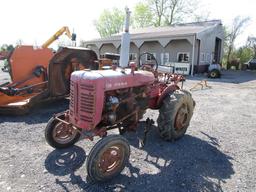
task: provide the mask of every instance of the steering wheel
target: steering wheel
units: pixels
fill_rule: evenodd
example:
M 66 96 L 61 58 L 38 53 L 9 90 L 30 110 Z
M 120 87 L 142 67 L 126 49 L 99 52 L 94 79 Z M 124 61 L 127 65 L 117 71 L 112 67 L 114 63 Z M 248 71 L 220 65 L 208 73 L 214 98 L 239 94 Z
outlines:
M 148 52 L 143 52 L 145 53 L 140 54 L 139 59 L 139 63 L 138 68 L 143 69 L 150 69 L 150 68 L 154 70 L 155 71 L 157 71 L 158 67 L 158 63 L 157 60 L 153 54 Z M 142 65 L 140 64 L 141 58 L 143 55 L 150 55 L 151 57 L 155 62 L 155 64 L 153 65 L 148 64 L 147 66 L 147 64 L 145 65 L 146 64 Z M 155 70 L 154 68 L 155 65 Z

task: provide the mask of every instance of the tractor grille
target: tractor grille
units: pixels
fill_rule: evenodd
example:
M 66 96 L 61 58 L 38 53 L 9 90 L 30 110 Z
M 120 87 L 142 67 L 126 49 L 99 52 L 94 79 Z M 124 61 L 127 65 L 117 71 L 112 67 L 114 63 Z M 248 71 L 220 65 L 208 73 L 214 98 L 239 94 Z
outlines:
M 75 104 L 74 91 L 75 87 L 74 89 L 74 82 L 71 81 L 70 86 L 70 107 L 69 105 L 70 111 L 70 115 L 73 116 L 74 114 L 75 109 L 75 105 L 73 104 Z
M 80 99 L 79 105 L 80 119 L 83 121 L 91 123 L 93 122 L 93 117 L 95 110 L 95 96 L 94 98 L 95 92 L 95 87 L 92 85 L 84 84 L 80 84 L 79 86 L 80 90 L 79 101 Z
M 92 124 L 95 111 L 95 85 L 81 84 L 85 82 L 78 83 L 80 82 L 71 81 L 70 84 L 70 106 L 69 104 L 70 117 L 75 121 L 72 123 L 77 123 L 75 122 L 79 121 L 79 126 L 86 126 L 87 123 Z
M 94 99 L 93 95 L 88 94 L 84 93 L 81 93 L 80 100 L 80 110 L 83 112 L 89 113 L 93 113 L 94 111 Z

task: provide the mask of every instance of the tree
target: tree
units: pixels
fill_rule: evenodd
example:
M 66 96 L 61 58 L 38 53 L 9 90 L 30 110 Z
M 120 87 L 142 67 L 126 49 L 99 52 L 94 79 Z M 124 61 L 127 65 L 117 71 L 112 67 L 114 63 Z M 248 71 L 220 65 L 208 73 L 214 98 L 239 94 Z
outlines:
M 9 44 L 4 44 L 0 47 L 0 51 L 6 51 L 11 52 L 14 48 L 15 47 L 11 44 L 7 45 Z
M 256 37 L 248 37 L 247 41 L 247 45 L 253 52 L 253 57 L 256 58 Z
M 226 39 L 227 53 L 227 62 L 229 65 L 230 61 L 230 57 L 234 49 L 234 45 L 235 41 L 239 35 L 243 32 L 243 30 L 249 21 L 250 19 L 249 17 L 243 18 L 239 16 L 235 17 L 230 28 L 231 29 L 228 29 L 227 35 L 225 39 Z
M 192 15 L 193 15 L 194 11 L 196 8 L 197 0 L 147 0 L 148 5 L 149 5 L 152 12 L 155 15 L 154 19 L 154 23 L 156 27 L 157 26 L 172 25 L 174 23 L 182 22 Z
M 0 49 L 0 51 L 6 51 L 8 46 L 7 44 L 3 44 Z
M 148 5 L 149 5 L 151 10 L 153 14 L 154 16 L 155 14 L 154 21 L 155 19 L 154 24 L 157 28 L 157 26 L 162 26 L 164 23 L 163 18 L 164 20 L 164 16 L 166 12 L 168 4 L 167 6 L 167 4 L 168 0 L 147 0 Z
M 166 12 L 164 15 L 165 19 L 165 23 L 168 25 L 170 25 L 174 23 L 181 22 L 185 20 L 187 16 L 191 16 L 193 12 L 194 9 L 195 11 L 196 1 L 194 0 L 168 0 L 167 3 L 167 7 Z
M 149 6 L 146 4 L 141 2 L 137 4 L 136 4 L 134 8 L 134 11 L 132 15 L 133 27 L 136 28 L 141 28 L 151 26 L 153 25 L 153 15 L 151 11 Z
M 210 13 L 208 12 L 204 12 L 206 13 L 198 14 L 194 15 L 192 19 L 194 22 L 203 22 L 209 20 L 209 17 Z
M 247 62 L 251 59 L 253 55 L 253 51 L 247 46 L 242 46 L 244 47 L 240 47 L 238 50 L 234 51 L 233 57 L 238 58 L 239 58 L 240 62 L 241 64 L 242 62 L 242 64 Z
M 125 15 L 124 11 L 121 10 L 116 8 L 114 8 L 110 11 L 105 9 L 100 16 L 98 20 L 95 21 L 95 26 L 101 37 L 107 37 L 120 32 L 122 31 L 125 17 Z
M 11 43 L 9 46 L 8 44 L 7 51 L 10 52 L 14 49 L 14 47 Z
M 210 16 L 210 11 L 206 9 L 203 9 L 201 6 L 201 9 L 197 9 L 196 11 L 193 11 L 193 16 L 192 14 L 191 20 L 195 22 L 203 22 L 209 20 Z M 197 6 L 198 8 L 198 5 Z

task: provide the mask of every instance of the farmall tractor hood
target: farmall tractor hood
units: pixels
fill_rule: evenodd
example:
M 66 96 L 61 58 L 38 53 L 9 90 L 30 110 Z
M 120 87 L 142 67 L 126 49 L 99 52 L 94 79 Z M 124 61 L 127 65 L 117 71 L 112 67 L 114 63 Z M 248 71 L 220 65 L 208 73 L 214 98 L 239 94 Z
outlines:
M 130 69 L 123 70 L 119 69 L 115 71 L 114 70 L 110 70 L 88 71 L 79 71 L 73 72 L 71 77 L 71 81 L 84 81 L 88 82 L 85 84 L 93 84 L 97 86 L 98 83 L 102 85 L 106 92 L 108 90 L 113 90 L 131 87 L 135 87 L 147 84 L 152 84 L 155 80 L 154 76 L 152 72 L 144 71 L 135 71 L 133 75 L 133 72 L 132 74 Z
M 131 72 L 131 69 L 121 70 L 123 69 L 117 69 L 116 71 L 112 70 L 86 71 L 87 70 L 73 72 L 71 76 L 71 86 L 70 95 L 71 99 L 70 104 L 70 121 L 75 124 L 79 127 L 86 127 L 86 129 L 90 130 L 96 126 L 101 120 L 101 116 L 104 106 L 105 93 L 109 91 L 115 90 L 119 90 L 134 87 L 145 86 L 153 84 L 155 80 L 155 78 L 152 72 L 144 71 L 137 71 Z

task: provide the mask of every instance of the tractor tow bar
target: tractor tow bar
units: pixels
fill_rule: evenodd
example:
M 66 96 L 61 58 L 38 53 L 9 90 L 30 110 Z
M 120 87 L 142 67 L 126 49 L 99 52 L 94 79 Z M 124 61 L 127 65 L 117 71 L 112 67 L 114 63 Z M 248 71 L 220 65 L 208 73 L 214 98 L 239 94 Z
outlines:
M 154 124 L 154 120 L 153 119 L 147 118 L 146 121 L 146 125 L 144 131 L 143 139 L 139 139 L 139 148 L 143 148 L 145 146 L 148 133 L 150 130 L 153 124 Z

